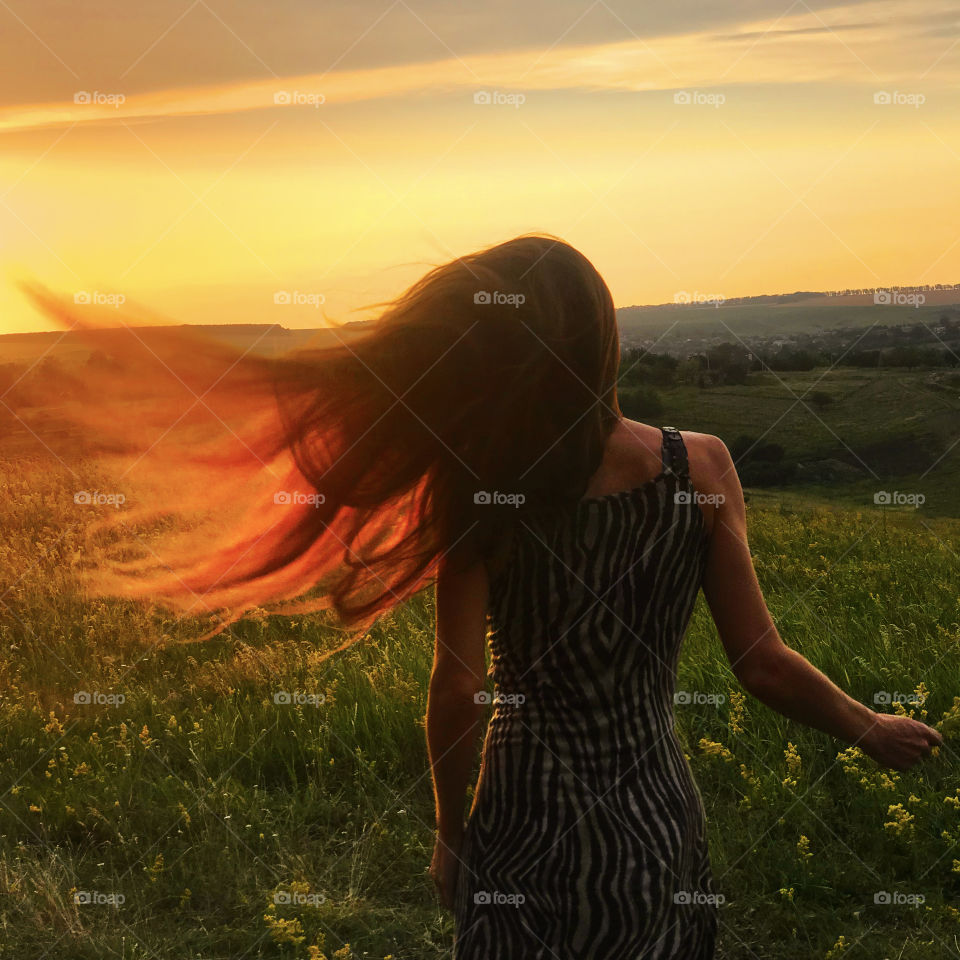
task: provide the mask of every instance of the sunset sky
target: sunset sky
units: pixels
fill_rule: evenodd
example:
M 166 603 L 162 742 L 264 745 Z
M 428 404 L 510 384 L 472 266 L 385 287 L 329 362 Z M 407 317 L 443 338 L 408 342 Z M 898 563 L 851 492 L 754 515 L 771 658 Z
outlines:
M 557 234 L 583 251 L 605 276 L 618 306 L 669 301 L 680 291 L 732 296 L 810 289 L 960 281 L 960 5 L 926 0 L 845 4 L 748 2 L 644 4 L 560 0 L 454 5 L 436 0 L 265 4 L 200 0 L 151 4 L 0 1 L 0 262 L 0 333 L 49 328 L 17 289 L 17 279 L 32 278 L 64 293 L 116 298 L 188 322 L 272 322 L 301 327 L 364 317 L 354 309 L 396 295 L 432 265 L 530 230 Z M 281 291 L 300 303 L 274 303 Z

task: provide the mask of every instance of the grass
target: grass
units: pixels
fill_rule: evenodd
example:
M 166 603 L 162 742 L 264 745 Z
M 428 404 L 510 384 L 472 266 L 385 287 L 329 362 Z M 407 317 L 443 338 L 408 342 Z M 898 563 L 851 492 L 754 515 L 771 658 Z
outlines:
M 749 384 L 701 389 L 690 385 L 656 389 L 669 413 L 662 416 L 686 429 L 718 435 L 730 445 L 742 434 L 783 445 L 785 462 L 810 463 L 830 458 L 842 461 L 859 470 L 859 478 L 828 483 L 797 482 L 789 488 L 811 499 L 834 501 L 858 509 L 872 509 L 874 493 L 883 490 L 924 494 L 925 502 L 918 512 L 921 517 L 960 516 L 960 445 L 956 444 L 960 409 L 960 379 L 954 370 L 816 368 L 811 371 L 751 375 Z M 830 401 L 821 405 L 810 401 L 815 391 L 829 395 Z
M 74 586 L 85 508 L 72 504 L 77 482 L 42 465 L 19 462 L 1 470 L 0 617 L 0 759 L 0 958 L 358 958 L 450 958 L 451 919 L 438 905 L 426 874 L 432 843 L 432 801 L 422 723 L 432 647 L 432 600 L 422 596 L 377 625 L 369 640 L 320 665 L 320 654 L 340 641 L 321 618 L 252 617 L 211 642 L 186 644 L 196 627 L 126 603 L 83 599 Z M 955 718 L 960 674 L 958 521 L 816 505 L 802 496 L 750 494 L 751 542 L 765 594 L 785 638 L 855 697 L 872 704 L 877 692 L 926 694 L 915 715 L 942 724 L 948 742 L 938 755 L 910 773 L 888 773 L 829 737 L 790 722 L 739 693 L 702 601 L 695 612 L 681 661 L 678 688 L 724 701 L 676 706 L 678 729 L 705 800 L 717 889 L 723 894 L 720 958 L 900 958 L 955 957 L 960 933 L 960 785 Z M 883 891 L 925 902 L 874 903 Z

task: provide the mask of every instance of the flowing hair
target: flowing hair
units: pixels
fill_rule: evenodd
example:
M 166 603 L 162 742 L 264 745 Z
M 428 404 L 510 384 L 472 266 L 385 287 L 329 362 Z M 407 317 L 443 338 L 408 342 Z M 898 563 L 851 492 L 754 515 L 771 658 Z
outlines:
M 283 614 L 329 608 L 343 627 L 363 631 L 378 617 L 433 583 L 442 565 L 484 562 L 493 570 L 515 524 L 571 507 L 602 460 L 605 438 L 620 417 L 616 396 L 619 344 L 614 305 L 605 283 L 585 256 L 554 236 L 525 235 L 433 268 L 372 321 L 334 326 L 307 347 L 269 356 L 212 336 L 199 327 L 123 324 L 108 330 L 83 318 L 83 311 L 38 287 L 29 288 L 35 302 L 61 325 L 77 331 L 93 351 L 74 384 L 78 394 L 64 409 L 85 442 L 72 456 L 105 465 L 116 494 L 82 491 L 74 498 L 85 509 L 124 500 L 123 509 L 100 509 L 90 528 L 91 551 L 81 581 L 90 593 L 156 602 L 183 615 L 214 615 L 213 635 L 256 607 Z

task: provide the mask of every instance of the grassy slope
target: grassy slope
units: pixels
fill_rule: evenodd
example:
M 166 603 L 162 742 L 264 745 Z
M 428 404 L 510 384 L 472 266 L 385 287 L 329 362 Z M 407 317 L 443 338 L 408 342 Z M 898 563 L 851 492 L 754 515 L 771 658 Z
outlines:
M 678 387 L 660 391 L 666 410 L 660 417 L 682 428 L 720 435 L 729 444 L 742 433 L 784 446 L 786 459 L 800 462 L 834 457 L 861 466 L 864 477 L 859 481 L 797 486 L 798 490 L 823 499 L 837 499 L 852 506 L 872 507 L 875 490 L 921 491 L 927 498 L 920 515 L 960 515 L 960 444 L 955 445 L 960 424 L 960 385 L 952 386 L 936 378 L 957 378 L 948 371 L 869 370 L 841 369 L 751 376 L 750 385 L 712 388 Z M 910 436 L 922 448 L 926 461 L 897 453 L 897 440 Z M 833 401 L 821 407 L 811 402 L 813 390 L 828 393 Z

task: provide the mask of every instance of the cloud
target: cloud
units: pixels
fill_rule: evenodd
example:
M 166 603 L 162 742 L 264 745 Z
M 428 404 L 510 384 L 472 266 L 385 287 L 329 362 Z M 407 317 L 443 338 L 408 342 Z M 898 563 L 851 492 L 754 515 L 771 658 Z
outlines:
M 884 21 L 878 14 L 891 11 L 887 3 L 870 3 L 857 6 L 863 22 L 851 23 L 849 6 L 818 12 L 807 9 L 772 21 L 745 24 L 739 32 L 721 36 L 709 31 L 645 39 L 634 35 L 616 42 L 446 57 L 430 61 L 126 93 L 117 89 L 76 91 L 74 100 L 11 106 L 0 110 L 0 132 L 79 123 L 109 123 L 309 106 L 320 111 L 351 103 L 407 97 L 463 97 L 465 104 L 472 103 L 471 93 L 482 90 L 515 91 L 647 91 L 735 86 L 745 84 L 864 83 L 873 88 L 885 84 L 946 84 L 960 77 L 960 49 L 904 28 L 948 19 L 951 14 L 942 3 L 929 0 L 910 7 L 908 16 Z

